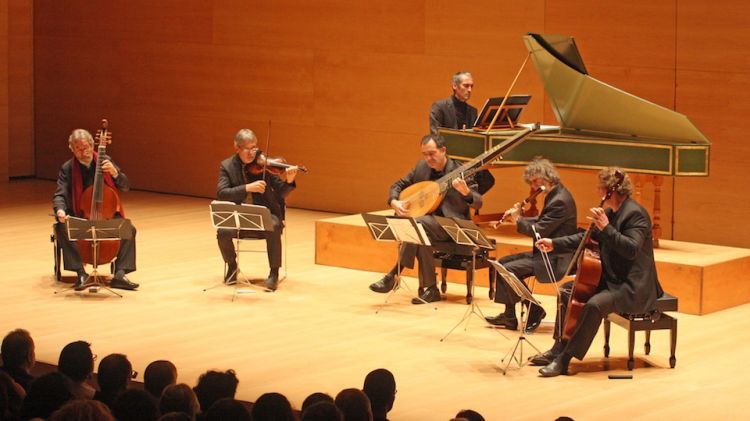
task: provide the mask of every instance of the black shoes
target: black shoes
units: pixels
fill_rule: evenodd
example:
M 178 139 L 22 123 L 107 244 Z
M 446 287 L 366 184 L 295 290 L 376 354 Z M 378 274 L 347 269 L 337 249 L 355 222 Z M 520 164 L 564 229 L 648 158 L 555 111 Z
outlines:
M 487 322 L 494 326 L 503 327 L 510 330 L 516 330 L 518 327 L 518 319 L 514 316 L 508 316 L 502 313 L 497 316 L 493 317 L 485 317 Z
M 88 281 L 89 275 L 84 271 L 82 270 L 77 272 L 77 275 L 76 280 L 72 288 L 76 291 L 82 291 L 87 288 L 85 286 L 87 279 Z
M 543 353 L 535 355 L 529 358 L 530 365 L 535 366 L 546 366 L 552 363 L 555 358 L 559 355 L 552 350 L 548 350 Z
M 395 280 L 394 275 L 386 274 L 378 281 L 374 283 L 370 284 L 369 288 L 373 291 L 379 293 L 388 293 L 394 288 L 395 284 Z
M 234 265 L 228 265 L 227 267 L 227 271 L 224 278 L 224 283 L 227 285 L 232 285 L 236 284 L 238 268 L 236 264 Z
M 276 290 L 278 286 L 278 272 L 272 271 L 269 275 L 267 279 L 265 281 L 265 288 L 269 291 L 276 291 Z
M 134 290 L 138 288 L 139 284 L 132 282 L 124 275 L 120 277 L 114 277 L 110 282 L 109 287 L 114 288 L 128 290 Z
M 417 298 L 413 298 L 411 302 L 416 305 L 421 304 L 440 301 L 441 297 L 440 293 L 437 288 L 437 286 L 432 286 L 425 289 L 421 295 Z
M 545 310 L 541 307 L 535 304 L 531 304 L 529 310 L 527 323 L 524 332 L 527 333 L 531 333 L 537 329 L 546 315 Z
M 561 354 L 554 359 L 551 363 L 541 368 L 539 372 L 542 377 L 553 377 L 561 375 L 568 375 L 568 365 L 563 359 L 563 355 Z

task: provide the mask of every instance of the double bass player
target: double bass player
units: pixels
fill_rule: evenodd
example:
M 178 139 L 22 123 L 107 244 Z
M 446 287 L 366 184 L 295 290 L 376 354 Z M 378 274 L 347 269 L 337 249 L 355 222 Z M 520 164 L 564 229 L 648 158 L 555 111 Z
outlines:
M 84 218 L 83 207 L 87 205 L 82 201 L 82 193 L 94 183 L 97 155 L 94 149 L 94 141 L 92 136 L 86 129 L 75 129 L 68 138 L 68 146 L 74 157 L 63 163 L 58 173 L 57 186 L 52 201 L 56 218 L 55 233 L 62 250 L 64 266 L 68 270 L 76 271 L 77 275 L 73 288 L 80 291 L 87 282 L 88 276 L 75 243 L 69 241 L 65 222 L 71 216 Z M 108 285 L 112 288 L 135 290 L 140 285 L 130 281 L 126 275 L 136 269 L 135 230 L 133 226 L 131 240 L 120 240 L 120 245 L 114 265 L 114 276 Z M 128 178 L 109 157 L 102 157 L 103 184 L 124 193 L 130 189 Z M 114 217 L 125 217 L 120 212 Z
M 604 206 L 591 208 L 589 219 L 592 223 L 591 238 L 597 242 L 600 250 L 601 272 L 595 292 L 585 303 L 576 321 L 576 327 L 568 339 L 558 337 L 552 349 L 531 358 L 531 364 L 544 366 L 539 371 L 544 378 L 567 374 L 570 360 L 574 357 L 583 359 L 597 332 L 602 319 L 612 312 L 629 313 L 645 313 L 654 310 L 656 300 L 663 292 L 658 282 L 652 243 L 652 224 L 647 210 L 631 198 L 632 186 L 629 177 L 617 168 L 610 167 L 598 172 L 598 192 L 603 198 L 608 191 L 612 193 L 604 202 Z M 538 249 L 546 251 L 576 249 L 584 238 L 585 232 L 553 239 L 543 238 L 535 242 Z M 561 295 L 560 316 L 564 316 L 567 311 L 569 292 Z M 561 326 L 556 326 L 556 331 L 572 321 L 564 320 Z M 565 285 L 562 291 L 570 291 L 570 284 Z M 618 172 L 624 175 L 620 183 L 617 177 Z M 580 267 L 577 276 L 583 276 Z

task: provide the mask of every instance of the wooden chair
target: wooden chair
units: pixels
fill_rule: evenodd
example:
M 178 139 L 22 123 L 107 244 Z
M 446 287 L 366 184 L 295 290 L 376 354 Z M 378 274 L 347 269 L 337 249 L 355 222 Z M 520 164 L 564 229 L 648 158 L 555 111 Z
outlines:
M 677 333 L 677 319 L 665 313 L 668 311 L 677 311 L 678 307 L 678 298 L 665 293 L 661 297 L 657 299 L 656 308 L 653 312 L 645 314 L 625 314 L 611 313 L 604 321 L 604 333 L 605 337 L 604 352 L 604 357 L 609 357 L 610 349 L 609 344 L 610 330 L 610 326 L 612 322 L 628 330 L 628 370 L 632 370 L 634 366 L 634 353 L 635 331 L 645 331 L 645 339 L 644 350 L 646 355 L 650 355 L 650 333 L 654 330 L 670 330 L 670 338 L 671 342 L 670 347 L 671 352 L 669 360 L 670 367 L 674 368 L 676 364 L 676 357 L 675 357 Z

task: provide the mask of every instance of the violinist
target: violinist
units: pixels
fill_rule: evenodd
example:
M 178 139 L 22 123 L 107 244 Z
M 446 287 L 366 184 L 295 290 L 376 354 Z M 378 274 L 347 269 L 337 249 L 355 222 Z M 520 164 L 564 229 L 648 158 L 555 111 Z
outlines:
M 652 224 L 647 210 L 631 198 L 632 184 L 627 174 L 618 185 L 616 170 L 623 174 L 622 170 L 611 167 L 602 170 L 598 175 L 598 193 L 605 198 L 608 191 L 614 191 L 601 207 L 591 208 L 587 219 L 593 223 L 591 238 L 598 243 L 601 263 L 601 274 L 596 292 L 585 304 L 577 320 L 577 327 L 567 341 L 558 337 L 552 349 L 529 359 L 533 365 L 546 365 L 538 371 L 544 378 L 568 373 L 569 363 L 572 357 L 583 359 L 597 332 L 602 319 L 612 312 L 644 314 L 654 310 L 656 300 L 663 292 L 658 282 L 652 243 Z M 584 238 L 585 232 L 554 239 L 543 238 L 536 242 L 537 248 L 547 251 L 576 249 Z M 558 306 L 561 315 L 565 315 L 568 299 L 562 295 L 562 306 Z M 570 283 L 562 288 L 569 289 Z
M 239 238 L 265 238 L 270 269 L 269 275 L 265 282 L 266 289 L 273 291 L 277 290 L 282 252 L 281 236 L 285 217 L 285 199 L 296 186 L 295 180 L 298 169 L 290 165 L 284 171 L 286 177 L 285 181 L 275 174 L 265 172 L 263 163 L 266 158 L 258 148 L 258 139 L 251 129 L 242 129 L 235 135 L 234 142 L 235 154 L 221 162 L 217 190 L 218 199 L 239 204 L 248 201 L 254 204 L 267 207 L 272 214 L 273 230 L 261 232 L 240 230 Z M 217 233 L 218 246 L 228 268 L 224 282 L 231 285 L 236 282 L 238 268 L 232 239 L 237 237 L 237 231 L 230 229 L 219 229 Z
M 90 133 L 83 129 L 75 129 L 68 138 L 68 146 L 74 156 L 61 166 L 58 176 L 57 187 L 52 200 L 56 217 L 55 232 L 62 251 L 65 269 L 78 272 L 73 289 L 81 290 L 88 278 L 76 245 L 69 241 L 65 222 L 71 216 L 83 218 L 82 192 L 94 182 L 97 158 L 94 148 L 94 141 Z M 114 275 L 109 287 L 130 290 L 138 288 L 138 284 L 130 281 L 126 275 L 136 269 L 135 239 L 135 228 L 132 227 L 132 240 L 120 240 L 120 245 L 114 265 Z M 103 157 L 102 166 L 105 184 L 124 193 L 130 189 L 128 178 L 109 157 Z M 114 217 L 125 217 L 118 213 Z
M 576 220 L 577 216 L 575 201 L 570 193 L 561 182 L 558 173 L 550 161 L 537 156 L 526 167 L 523 174 L 523 179 L 535 192 L 542 188 L 545 195 L 543 207 L 539 215 L 535 217 L 521 217 L 523 203 L 518 202 L 504 214 L 515 224 L 518 233 L 534 238 L 533 225 L 540 236 L 554 238 L 574 234 L 577 230 Z M 545 268 L 540 251 L 534 248 L 531 252 L 524 252 L 503 257 L 498 261 L 520 280 L 534 276 L 541 282 L 547 283 L 552 282 Z M 498 276 L 496 280 L 497 288 L 494 301 L 505 305 L 505 310 L 497 316 L 486 318 L 489 323 L 515 331 L 518 326 L 515 305 L 521 298 Z M 550 254 L 550 259 L 557 279 L 565 272 L 573 253 L 566 251 Z M 542 307 L 532 304 L 529 310 L 526 328 L 527 333 L 535 330 L 547 314 Z M 522 305 L 529 306 L 525 301 Z
M 408 203 L 398 199 L 401 191 L 418 182 L 438 179 L 459 167 L 460 163 L 448 157 L 444 139 L 441 135 L 432 134 L 423 137 L 421 141 L 421 149 L 423 160 L 419 161 L 409 174 L 395 182 L 390 188 L 389 205 L 397 215 L 402 216 L 408 214 Z M 432 214 L 416 218 L 422 225 L 432 243 L 437 245 L 442 242 L 449 242 L 450 238 L 432 215 L 470 219 L 469 208 L 479 209 L 482 204 L 482 197 L 477 191 L 477 183 L 472 179 L 465 180 L 461 177 L 451 180 L 451 187 L 447 191 L 440 205 Z M 436 285 L 435 266 L 433 258 L 433 247 L 404 243 L 399 256 L 400 264 L 395 265 L 383 278 L 369 286 L 372 291 L 385 294 L 395 287 L 395 277 L 400 269 L 406 267 L 413 268 L 415 256 L 419 262 L 420 297 L 412 299 L 413 304 L 440 301 L 441 297 Z

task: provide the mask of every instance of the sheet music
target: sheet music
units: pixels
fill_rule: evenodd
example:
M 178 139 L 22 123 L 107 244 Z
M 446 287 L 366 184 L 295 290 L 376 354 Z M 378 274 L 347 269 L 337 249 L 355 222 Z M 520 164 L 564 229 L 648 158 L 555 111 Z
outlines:
M 409 218 L 387 217 L 388 224 L 398 241 L 409 243 L 431 246 L 431 243 L 422 225 Z
M 492 260 L 488 260 L 490 264 L 494 267 L 497 272 L 510 288 L 522 299 L 541 306 L 541 304 L 536 300 L 528 289 L 516 276 L 516 275 L 509 271 L 501 264 L 497 261 Z

